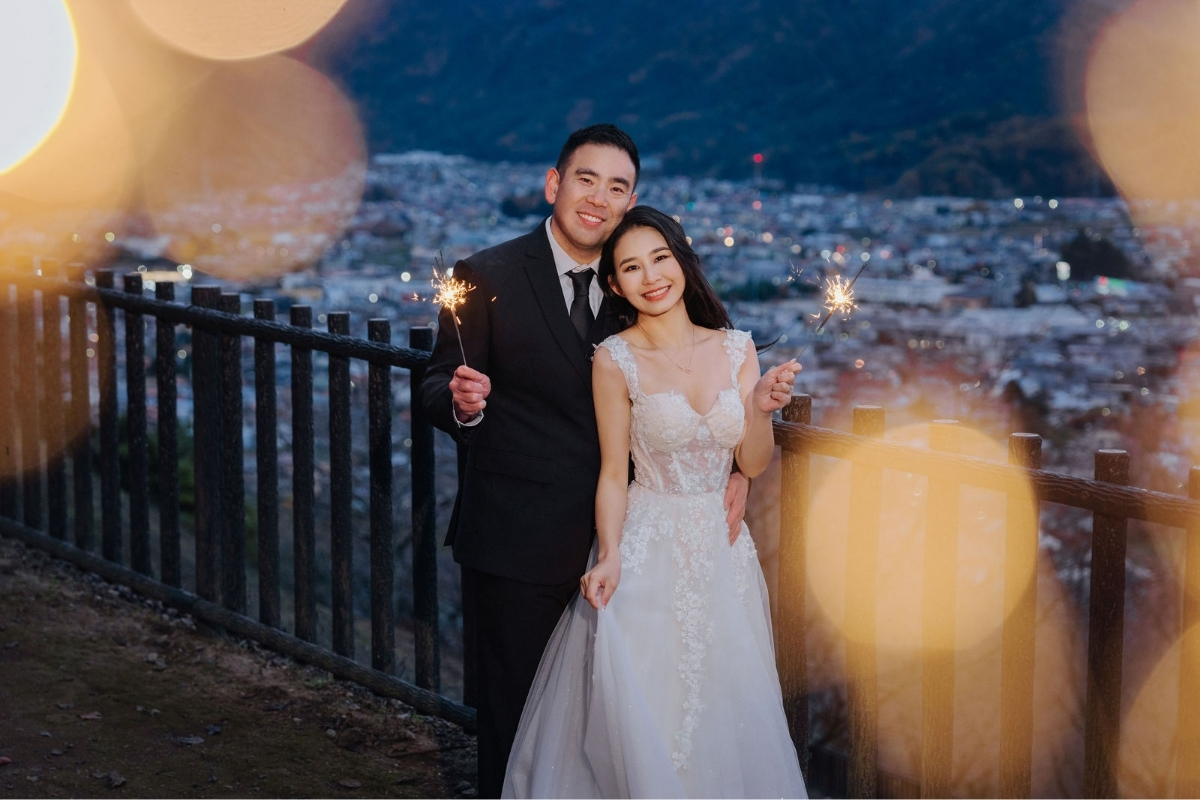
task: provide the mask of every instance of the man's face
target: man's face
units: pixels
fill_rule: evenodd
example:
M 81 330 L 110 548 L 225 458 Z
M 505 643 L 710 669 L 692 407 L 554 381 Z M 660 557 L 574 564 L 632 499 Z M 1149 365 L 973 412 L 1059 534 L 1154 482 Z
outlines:
M 557 240 L 566 252 L 579 263 L 587 263 L 598 257 L 605 242 L 625 213 L 637 201 L 634 187 L 636 176 L 634 165 L 626 152 L 618 148 L 604 145 L 584 144 L 572 154 L 562 174 L 552 167 L 546 174 L 545 197 L 553 206 L 552 224 Z

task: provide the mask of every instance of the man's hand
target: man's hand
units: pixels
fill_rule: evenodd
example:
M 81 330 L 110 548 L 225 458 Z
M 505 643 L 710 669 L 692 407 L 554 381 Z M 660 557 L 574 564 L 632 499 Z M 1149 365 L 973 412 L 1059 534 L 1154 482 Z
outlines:
M 742 524 L 745 514 L 750 483 L 750 479 L 738 471 L 730 475 L 724 498 L 724 507 L 727 513 L 726 519 L 729 530 L 729 539 L 731 546 L 735 543 L 740 533 Z
M 463 364 L 457 368 L 449 384 L 455 414 L 460 422 L 466 422 L 484 410 L 486 399 L 491 390 L 490 378 L 482 373 Z

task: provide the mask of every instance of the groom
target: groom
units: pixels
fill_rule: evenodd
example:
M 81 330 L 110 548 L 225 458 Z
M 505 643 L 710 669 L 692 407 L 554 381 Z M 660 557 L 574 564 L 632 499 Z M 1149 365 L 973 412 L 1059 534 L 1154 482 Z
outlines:
M 422 385 L 423 406 L 434 424 L 466 446 L 466 459 L 446 541 L 462 569 L 464 643 L 476 671 L 478 724 L 479 795 L 499 797 L 512 741 L 544 647 L 584 573 L 594 535 L 594 504 L 600 458 L 591 389 L 591 357 L 596 344 L 623 328 L 595 278 L 601 247 L 628 209 L 635 205 L 640 162 L 633 139 L 612 124 L 599 124 L 571 133 L 545 180 L 545 195 L 553 214 L 530 233 L 457 262 L 453 276 L 475 286 L 458 310 L 459 327 L 443 309 L 431 361 Z M 731 524 L 743 518 L 748 481 L 732 479 L 726 499 Z M 459 330 L 466 366 L 459 350 Z

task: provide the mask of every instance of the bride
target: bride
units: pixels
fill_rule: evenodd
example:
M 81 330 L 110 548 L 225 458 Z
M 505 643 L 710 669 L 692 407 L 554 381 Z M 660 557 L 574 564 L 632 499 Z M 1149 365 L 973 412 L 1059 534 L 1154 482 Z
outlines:
M 735 329 L 705 277 L 680 225 L 660 211 L 638 205 L 627 213 L 603 249 L 599 273 L 607 294 L 626 310 L 632 326 L 601 344 L 594 357 L 593 386 L 602 458 L 596 501 L 597 544 L 579 594 L 561 618 L 542 657 L 510 755 L 504 786 L 505 797 L 804 797 L 806 792 L 784 715 L 774 659 L 767 594 L 755 548 L 744 524 L 731 536 L 721 501 L 734 459 L 748 477 L 763 472 L 773 452 L 771 413 L 787 403 L 799 365 L 793 360 L 760 374 L 756 351 L 749 335 Z M 636 479 L 630 484 L 627 464 L 632 453 Z

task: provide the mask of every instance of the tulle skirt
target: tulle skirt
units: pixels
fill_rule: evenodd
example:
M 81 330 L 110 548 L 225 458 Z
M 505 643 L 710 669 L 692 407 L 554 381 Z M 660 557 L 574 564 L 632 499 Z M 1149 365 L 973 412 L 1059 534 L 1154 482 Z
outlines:
M 668 496 L 633 483 L 621 548 L 623 574 L 609 605 L 597 612 L 578 595 L 560 620 L 545 651 L 526 704 L 508 764 L 504 797 L 806 797 L 806 792 L 784 715 L 772 643 L 767 592 L 753 544 L 744 526 L 735 546 L 729 546 L 721 493 Z

